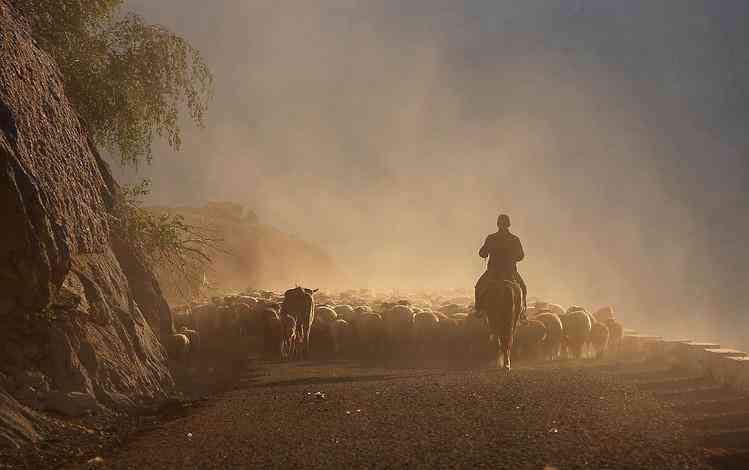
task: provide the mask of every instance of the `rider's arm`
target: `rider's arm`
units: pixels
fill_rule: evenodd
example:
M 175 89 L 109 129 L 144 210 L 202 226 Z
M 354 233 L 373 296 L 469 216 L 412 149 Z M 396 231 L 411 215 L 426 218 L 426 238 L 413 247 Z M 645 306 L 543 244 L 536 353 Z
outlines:
M 487 258 L 489 255 L 489 248 L 490 236 L 489 238 L 488 236 L 483 245 L 479 251 L 479 256 L 482 258 Z
M 524 251 L 522 245 L 522 244 L 519 238 L 516 238 L 517 242 L 516 250 L 515 256 L 516 262 L 522 261 L 524 258 Z

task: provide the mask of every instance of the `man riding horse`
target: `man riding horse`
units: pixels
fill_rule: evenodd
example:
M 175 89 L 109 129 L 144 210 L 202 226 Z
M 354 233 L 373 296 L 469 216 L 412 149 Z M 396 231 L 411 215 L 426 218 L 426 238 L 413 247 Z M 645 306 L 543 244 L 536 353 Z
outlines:
M 488 268 L 478 281 L 475 287 L 475 312 L 480 315 L 481 300 L 486 289 L 492 285 L 494 281 L 513 281 L 518 283 L 522 291 L 522 298 L 523 312 L 526 307 L 527 288 L 525 282 L 518 272 L 516 263 L 524 259 L 524 253 L 520 239 L 509 231 L 511 223 L 508 215 L 502 213 L 497 220 L 498 231 L 488 236 L 484 244 L 479 251 L 479 256 L 483 258 L 489 257 Z

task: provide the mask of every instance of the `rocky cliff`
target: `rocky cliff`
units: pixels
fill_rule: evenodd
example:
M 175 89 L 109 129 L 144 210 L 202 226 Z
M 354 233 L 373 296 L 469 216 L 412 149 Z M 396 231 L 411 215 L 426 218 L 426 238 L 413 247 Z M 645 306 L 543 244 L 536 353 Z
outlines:
M 50 410 L 70 415 L 103 411 L 107 408 L 126 408 L 140 401 L 163 397 L 173 383 L 157 333 L 170 333 L 171 323 L 168 309 L 151 272 L 131 260 L 127 244 L 114 244 L 110 238 L 109 213 L 118 189 L 105 162 L 100 158 L 66 97 L 55 63 L 33 43 L 24 21 L 6 0 L 0 0 L 0 245 L 0 437 L 0 445 L 15 444 L 40 437 L 34 429 L 38 410 Z

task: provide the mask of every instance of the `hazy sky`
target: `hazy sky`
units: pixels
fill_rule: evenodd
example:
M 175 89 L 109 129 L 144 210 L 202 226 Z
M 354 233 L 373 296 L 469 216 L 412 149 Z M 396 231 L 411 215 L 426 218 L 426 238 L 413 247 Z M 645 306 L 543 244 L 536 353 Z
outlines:
M 129 0 L 129 7 L 183 35 L 202 51 L 216 77 L 216 93 L 204 132 L 186 126 L 183 151 L 176 155 L 159 145 L 154 164 L 139 173 L 154 180 L 154 203 L 196 204 L 211 200 L 232 200 L 254 208 L 263 220 L 329 250 L 359 286 L 471 286 L 484 267 L 476 252 L 501 211 L 508 212 L 529 256 L 520 266 L 533 293 L 564 303 L 614 304 L 638 325 L 655 318 L 679 319 L 680 335 L 693 326 L 748 344 L 745 306 L 749 301 L 749 252 L 745 243 L 749 222 L 749 66 L 748 2 L 742 0 L 518 1 L 479 0 L 329 1 Z

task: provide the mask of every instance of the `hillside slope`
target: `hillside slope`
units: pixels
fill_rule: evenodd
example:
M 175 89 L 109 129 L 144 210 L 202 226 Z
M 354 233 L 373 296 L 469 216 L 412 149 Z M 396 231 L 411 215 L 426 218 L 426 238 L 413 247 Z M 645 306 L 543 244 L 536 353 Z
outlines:
M 314 287 L 329 287 L 341 281 L 342 273 L 332 258 L 321 249 L 273 227 L 259 222 L 257 216 L 251 211 L 245 210 L 241 205 L 229 202 L 213 202 L 201 207 L 174 207 L 156 206 L 148 208 L 155 213 L 181 214 L 187 223 L 206 228 L 222 240 L 222 249 L 227 252 L 215 253 L 212 266 L 206 271 L 206 277 L 211 285 L 220 289 L 243 289 L 250 287 L 281 289 L 297 284 Z M 169 299 L 174 302 L 184 301 L 168 280 L 161 276 L 160 280 Z

